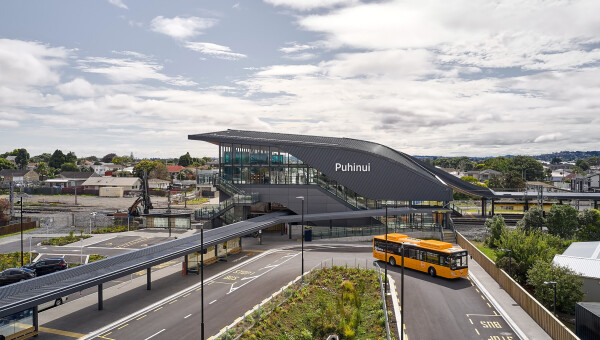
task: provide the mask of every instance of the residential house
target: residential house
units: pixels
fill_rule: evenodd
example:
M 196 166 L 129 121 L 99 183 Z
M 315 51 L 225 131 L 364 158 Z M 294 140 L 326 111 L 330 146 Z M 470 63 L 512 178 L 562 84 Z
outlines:
M 81 184 L 87 189 L 99 190 L 105 187 L 119 187 L 125 190 L 140 190 L 142 186 L 142 182 L 140 178 L 136 177 L 90 177 Z
M 164 189 L 166 190 L 171 183 L 170 181 L 159 179 L 149 179 L 148 182 L 148 188 L 151 189 Z
M 180 171 L 184 169 L 184 167 L 179 165 L 167 165 L 167 170 L 171 179 L 175 178 Z
M 94 172 L 101 176 L 105 176 L 106 171 L 119 171 L 125 168 L 125 166 L 117 164 L 109 163 L 102 163 L 104 164 L 96 165 L 91 165 L 92 169 L 94 169 Z
M 17 166 L 16 161 L 16 156 L 8 156 L 7 155 L 6 160 L 10 162 L 16 166 Z
M 579 175 L 575 175 L 571 180 L 571 190 L 575 192 L 587 192 L 600 191 L 600 176 L 599 172 L 594 174 L 590 174 L 585 176 Z
M 91 177 L 100 177 L 97 173 L 93 172 L 74 172 L 64 171 L 54 178 L 43 182 L 48 186 L 65 188 L 67 187 L 82 186 L 85 181 Z
M 0 170 L 0 177 L 2 177 L 4 183 L 13 182 L 21 185 L 28 182 L 32 182 L 39 181 L 39 176 L 36 171 L 30 170 L 22 170 L 8 169 Z
M 574 271 L 584 282 L 582 289 L 585 294 L 584 301 L 593 302 L 600 302 L 600 277 L 600 240 L 593 242 L 574 242 L 568 247 L 562 255 L 555 255 L 552 264 L 564 266 Z
M 484 181 L 489 180 L 494 177 L 502 176 L 502 172 L 497 171 L 492 169 L 488 169 L 481 171 L 479 175 L 479 181 L 483 182 Z

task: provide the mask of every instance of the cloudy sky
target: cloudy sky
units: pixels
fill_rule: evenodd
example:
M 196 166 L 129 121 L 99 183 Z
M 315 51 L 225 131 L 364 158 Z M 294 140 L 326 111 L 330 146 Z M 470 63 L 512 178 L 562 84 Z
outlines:
M 56 150 L 73 151 L 79 156 L 134 153 L 137 157 L 178 156 L 188 151 L 194 156 L 217 156 L 216 148 L 208 143 L 187 140 L 187 135 L 226 129 L 242 129 L 357 138 L 378 142 L 413 155 L 469 155 L 536 154 L 564 150 L 600 150 L 600 0 L 499 0 L 401 1 L 336 0 L 154 1 L 149 0 L 41 1 L 3 1 L 0 17 L 0 153 L 24 146 L 33 155 Z

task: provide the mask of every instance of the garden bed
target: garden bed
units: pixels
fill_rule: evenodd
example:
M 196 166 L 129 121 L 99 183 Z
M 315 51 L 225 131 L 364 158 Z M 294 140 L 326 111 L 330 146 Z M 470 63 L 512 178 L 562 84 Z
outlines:
M 129 226 L 123 225 L 119 225 L 117 226 L 105 227 L 105 228 L 93 230 L 91 234 L 96 234 L 117 233 L 131 231 L 136 230 L 139 228 L 133 225 Z
M 372 270 L 334 266 L 335 267 L 315 270 L 305 278 L 306 283 L 292 286 L 273 298 L 270 302 L 254 310 L 232 329 L 222 335 L 220 339 L 234 339 L 240 333 L 239 339 L 326 339 L 329 335 L 336 334 L 342 339 L 386 339 L 385 317 L 377 272 Z
M 74 236 L 74 232 L 69 232 L 71 233 L 67 236 L 63 236 L 49 239 L 49 240 L 40 242 L 43 245 L 48 245 L 61 246 L 79 241 L 79 240 L 89 238 L 92 236 L 88 235 L 84 235 L 82 234 L 78 236 Z

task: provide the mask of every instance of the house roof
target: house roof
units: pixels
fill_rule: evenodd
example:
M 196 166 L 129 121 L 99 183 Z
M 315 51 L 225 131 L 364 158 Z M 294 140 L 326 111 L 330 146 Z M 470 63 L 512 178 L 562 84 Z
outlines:
M 6 160 L 13 162 L 15 162 L 16 158 L 16 156 L 8 156 L 7 155 Z
M 149 179 L 148 182 L 150 184 L 170 184 L 171 182 L 167 180 L 158 179 L 154 179 L 153 177 L 153 179 Z
M 168 165 L 166 166 L 169 173 L 177 173 L 184 169 L 184 167 L 179 165 Z
M 96 176 L 98 175 L 94 172 L 80 172 L 68 171 L 64 171 L 60 173 L 59 177 L 66 179 L 86 179 L 92 176 Z
M 81 185 L 88 186 L 133 186 L 142 181 L 136 177 L 90 177 Z
M 589 278 L 600 279 L 600 259 L 586 258 L 571 256 L 559 255 L 555 255 L 553 262 L 555 265 L 559 265 L 567 267 L 572 270 L 580 276 Z
M 553 262 L 555 264 L 565 266 L 571 269 L 582 276 L 592 278 L 600 278 L 600 241 L 596 241 L 594 242 L 574 242 L 568 247 L 562 255 L 555 255 Z
M 33 170 L 29 170 L 9 169 L 2 169 L 4 170 L 0 170 L 0 176 L 6 176 L 19 177 L 23 176 Z

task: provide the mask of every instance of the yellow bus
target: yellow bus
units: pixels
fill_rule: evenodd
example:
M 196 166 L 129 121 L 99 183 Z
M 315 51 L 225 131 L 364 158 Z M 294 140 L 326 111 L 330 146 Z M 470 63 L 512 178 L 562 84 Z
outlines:
M 375 236 L 373 240 L 373 255 L 376 259 L 389 262 L 392 266 L 401 264 L 402 257 L 401 250 L 401 245 L 404 244 L 404 267 L 424 272 L 428 272 L 432 277 L 439 276 L 452 279 L 468 276 L 468 270 L 467 251 L 459 247 L 455 247 L 450 243 L 433 240 L 422 240 L 409 237 L 403 234 L 392 233 L 387 235 L 388 242 L 386 247 L 385 235 Z M 387 247 L 387 260 L 385 257 L 385 250 Z

